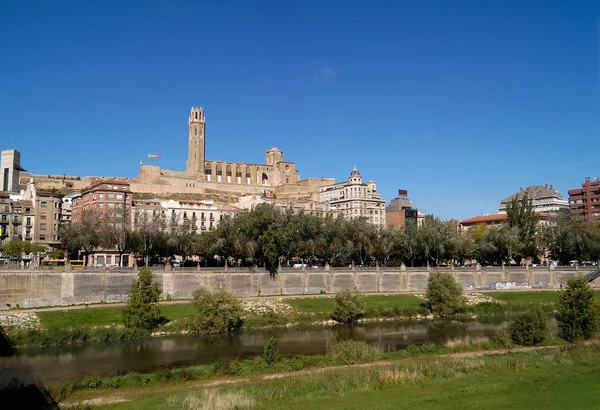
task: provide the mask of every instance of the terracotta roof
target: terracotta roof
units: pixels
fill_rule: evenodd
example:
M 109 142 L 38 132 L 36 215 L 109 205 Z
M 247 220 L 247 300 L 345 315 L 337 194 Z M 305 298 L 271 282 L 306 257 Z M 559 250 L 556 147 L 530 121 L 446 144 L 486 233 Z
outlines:
M 233 206 L 227 205 L 216 205 L 217 209 L 223 211 L 239 211 L 242 209 Z
M 22 206 L 27 207 L 32 207 L 33 205 L 33 201 L 29 200 L 23 200 L 19 201 Z
M 487 223 L 500 222 L 506 220 L 508 215 L 504 213 L 503 214 L 499 214 L 485 215 L 477 216 L 461 221 L 461 225 L 468 225 L 480 223 Z
M 0 191 L 0 197 L 2 197 L 6 198 L 10 196 L 8 192 L 4 191 Z
M 484 223 L 488 224 L 501 222 L 508 219 L 508 214 L 504 213 L 499 213 L 501 214 L 496 214 L 476 216 L 459 222 L 463 225 L 471 225 L 480 223 Z M 546 219 L 550 217 L 550 214 L 546 212 L 536 212 L 535 215 L 542 219 Z

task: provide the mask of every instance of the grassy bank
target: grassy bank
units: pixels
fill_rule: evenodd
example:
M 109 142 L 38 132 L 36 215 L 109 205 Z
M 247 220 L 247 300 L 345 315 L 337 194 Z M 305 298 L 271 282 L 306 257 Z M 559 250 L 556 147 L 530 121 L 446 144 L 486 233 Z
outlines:
M 261 356 L 250 359 L 240 360 L 222 359 L 210 365 L 203 365 L 172 369 L 163 369 L 150 373 L 134 373 L 109 377 L 87 377 L 76 383 L 67 383 L 53 387 L 54 396 L 64 398 L 77 392 L 96 390 L 103 390 L 147 388 L 178 384 L 183 382 L 203 380 L 213 380 L 225 377 L 253 377 L 258 375 L 296 372 L 302 370 L 365 363 L 373 363 L 381 360 L 394 361 L 415 357 L 483 350 L 503 349 L 515 347 L 509 340 L 497 340 L 485 338 L 465 338 L 449 340 L 445 345 L 426 344 L 409 346 L 406 350 L 384 353 L 363 341 L 339 341 L 330 345 L 326 354 L 316 355 L 299 355 L 288 358 L 283 358 L 273 363 L 267 363 Z M 544 342 L 545 346 L 559 345 L 564 342 L 559 339 L 552 338 Z
M 24 331 L 7 330 L 8 335 L 15 344 L 21 346 L 26 345 L 41 346 L 98 341 L 125 340 L 148 335 L 138 332 L 134 333 L 125 331 L 122 327 L 122 307 L 103 307 L 99 308 L 38 312 L 40 320 L 40 329 Z M 291 323 L 302 326 L 311 326 L 316 322 L 329 319 L 334 305 L 334 297 L 304 297 L 302 298 L 283 298 L 283 302 L 294 308 L 296 313 L 278 313 L 271 311 L 264 314 L 246 317 L 243 328 L 254 328 L 278 326 L 284 326 Z M 490 292 L 485 294 L 502 303 L 484 302 L 468 308 L 466 315 L 489 316 L 504 316 L 525 311 L 535 304 L 540 305 L 546 311 L 550 312 L 556 309 L 560 293 L 551 291 L 523 292 Z M 365 318 L 391 318 L 406 319 L 428 315 L 423 299 L 409 294 L 394 294 L 390 295 L 365 295 Z M 168 332 L 178 332 L 184 329 L 177 321 L 198 314 L 191 303 L 160 305 L 165 324 L 157 330 Z
M 395 357 L 391 361 L 357 367 L 330 367 L 279 376 L 257 376 L 258 372 L 244 374 L 244 380 L 237 377 L 206 383 L 191 382 L 181 378 L 167 386 L 150 381 L 146 387 L 117 387 L 118 393 L 112 387 L 80 390 L 65 401 L 71 403 L 102 397 L 107 400 L 117 397 L 126 402 L 112 404 L 101 408 L 136 409 L 156 409 L 207 408 L 205 400 L 215 400 L 215 395 L 222 399 L 244 398 L 248 405 L 237 408 L 273 409 L 278 408 L 331 408 L 336 409 L 359 408 L 424 408 L 428 409 L 471 408 L 595 408 L 600 395 L 596 386 L 600 368 L 600 357 L 597 346 L 563 346 L 555 349 L 491 355 L 470 354 L 466 353 L 456 357 L 435 355 L 411 355 L 407 358 Z M 225 386 L 237 382 L 235 387 L 206 387 L 211 386 Z M 198 407 L 185 406 L 193 401 Z

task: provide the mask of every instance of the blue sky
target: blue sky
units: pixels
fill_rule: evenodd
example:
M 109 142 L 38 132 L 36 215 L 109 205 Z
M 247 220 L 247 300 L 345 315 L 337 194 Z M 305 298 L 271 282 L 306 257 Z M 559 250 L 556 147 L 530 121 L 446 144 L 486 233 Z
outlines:
M 36 173 L 135 177 L 148 153 L 161 153 L 160 167 L 183 170 L 187 154 L 187 120 L 191 106 L 204 106 L 207 117 L 207 158 L 262 163 L 265 150 L 275 146 L 283 150 L 285 159 L 296 163 L 302 177 L 331 177 L 344 181 L 355 164 L 366 179 L 374 179 L 387 202 L 402 188 L 408 190 L 413 204 L 444 218 L 464 218 L 497 210 L 499 200 L 528 185 L 552 183 L 562 193 L 579 186 L 587 176 L 600 176 L 597 153 L 600 140 L 600 3 L 591 0 L 423 1 L 143 1 L 38 1 L 0 2 L 0 149 L 18 148 L 25 168 Z

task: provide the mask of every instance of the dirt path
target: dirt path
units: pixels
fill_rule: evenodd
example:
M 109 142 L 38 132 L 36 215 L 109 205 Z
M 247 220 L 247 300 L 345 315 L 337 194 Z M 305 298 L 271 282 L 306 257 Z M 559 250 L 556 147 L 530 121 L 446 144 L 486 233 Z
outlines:
M 152 386 L 111 392 L 105 389 L 104 395 L 98 396 L 99 390 L 90 393 L 96 393 L 96 397 L 73 401 L 68 400 L 60 405 L 66 407 L 78 405 L 104 405 L 135 400 L 172 392 L 176 393 L 184 390 L 232 386 L 298 377 L 302 377 L 334 371 L 356 368 L 371 368 L 393 366 L 407 360 L 440 358 L 445 359 L 460 359 L 485 356 L 510 354 L 535 351 L 558 349 L 563 346 L 543 346 L 541 347 L 524 347 L 509 349 L 498 349 L 425 356 L 418 356 L 396 360 L 389 360 L 359 364 L 334 366 L 283 373 L 270 374 L 244 378 L 231 378 L 206 381 L 186 382 L 173 386 Z M 586 342 L 586 345 L 600 345 L 598 341 Z

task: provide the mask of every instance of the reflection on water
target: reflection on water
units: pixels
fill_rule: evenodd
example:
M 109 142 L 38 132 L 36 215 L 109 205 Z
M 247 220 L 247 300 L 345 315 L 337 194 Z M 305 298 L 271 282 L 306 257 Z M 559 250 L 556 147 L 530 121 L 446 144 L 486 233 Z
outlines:
M 298 354 L 317 354 L 325 352 L 330 341 L 348 339 L 365 341 L 388 351 L 401 350 L 412 344 L 443 343 L 449 339 L 467 336 L 491 336 L 496 329 L 508 327 L 508 322 L 489 320 L 485 322 L 446 320 L 442 321 L 384 322 L 363 324 L 352 327 L 338 326 L 306 329 L 282 328 L 267 330 L 248 330 L 232 335 L 217 335 L 201 337 L 188 335 L 168 336 L 133 342 L 93 343 L 82 345 L 39 348 L 17 348 L 11 357 L 0 357 L 0 375 L 15 375 L 26 369 L 37 379 L 46 384 L 80 379 L 90 375 L 100 376 L 153 371 L 159 368 L 185 366 L 215 362 L 219 358 L 245 358 L 262 354 L 264 343 L 272 336 L 276 337 L 281 356 L 292 356 Z

